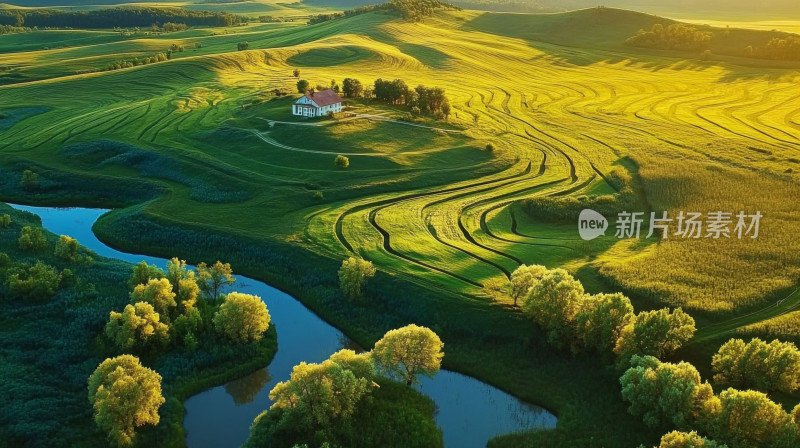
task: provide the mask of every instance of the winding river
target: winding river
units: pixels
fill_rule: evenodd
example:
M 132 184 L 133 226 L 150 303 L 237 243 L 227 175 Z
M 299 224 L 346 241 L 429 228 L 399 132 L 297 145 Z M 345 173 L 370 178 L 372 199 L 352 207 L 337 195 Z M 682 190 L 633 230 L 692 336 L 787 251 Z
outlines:
M 321 362 L 342 347 L 353 347 L 353 343 L 338 330 L 328 324 L 289 295 L 256 280 L 238 276 L 234 290 L 260 296 L 266 303 L 273 321 L 277 325 L 279 350 L 269 366 L 245 377 L 195 395 L 185 402 L 187 412 L 184 422 L 187 434 L 187 445 L 192 448 L 214 448 L 237 447 L 247 438 L 250 424 L 257 415 L 272 404 L 267 395 L 277 382 L 288 379 L 292 367 L 302 361 Z M 437 404 L 436 421 L 443 431 L 445 443 L 448 448 L 483 447 L 491 437 L 524 429 L 551 428 L 556 425 L 556 417 L 542 408 L 524 402 L 496 388 L 469 377 L 453 372 L 443 370 L 433 379 L 423 378 L 417 388 L 432 398 Z M 165 259 L 120 252 L 105 245 L 96 238 L 91 229 L 94 222 L 108 210 L 79 208 L 55 208 L 12 205 L 16 208 L 29 211 L 41 216 L 44 227 L 57 234 L 69 235 L 100 255 L 136 263 L 143 260 L 163 267 L 167 264 Z

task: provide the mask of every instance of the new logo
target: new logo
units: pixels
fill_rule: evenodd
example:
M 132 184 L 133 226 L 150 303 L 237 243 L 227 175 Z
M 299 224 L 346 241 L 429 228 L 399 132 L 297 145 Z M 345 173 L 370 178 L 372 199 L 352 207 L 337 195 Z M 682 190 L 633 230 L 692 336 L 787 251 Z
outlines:
M 584 240 L 591 240 L 605 234 L 605 233 L 608 228 L 608 221 L 602 214 L 590 209 L 583 209 L 580 214 L 578 221 L 580 237 Z

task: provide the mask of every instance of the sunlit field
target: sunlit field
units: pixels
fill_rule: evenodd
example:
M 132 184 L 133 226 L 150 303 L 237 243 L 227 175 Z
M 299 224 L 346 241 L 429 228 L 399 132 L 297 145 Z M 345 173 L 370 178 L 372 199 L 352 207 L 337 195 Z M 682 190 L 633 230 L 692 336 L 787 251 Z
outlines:
M 114 239 L 113 220 L 127 212 L 167 226 L 184 226 L 242 238 L 291 245 L 336 262 L 354 255 L 373 262 L 377 270 L 430 291 L 443 303 L 441 321 L 458 322 L 460 309 L 488 306 L 487 282 L 507 280 L 520 264 L 565 268 L 582 281 L 589 292 L 625 292 L 637 310 L 679 306 L 697 317 L 700 342 L 746 334 L 797 339 L 800 267 L 800 63 L 741 57 L 746 42 L 764 46 L 777 31 L 800 31 L 798 21 L 740 23 L 702 20 L 714 34 L 708 54 L 637 48 L 625 44 L 626 38 L 667 19 L 621 10 L 603 8 L 541 15 L 440 11 L 416 24 L 379 11 L 307 26 L 301 21 L 220 28 L 193 28 L 173 33 L 127 36 L 115 31 L 45 30 L 0 36 L 0 167 L 6 180 L 0 180 L 9 201 L 26 195 L 18 186 L 23 169 L 39 174 L 42 194 L 54 202 L 134 206 L 97 222 Z M 635 211 L 648 212 L 760 212 L 763 216 L 758 238 L 615 238 L 613 229 L 595 241 L 580 240 L 576 222 L 530 212 L 522 203 L 529 199 L 617 197 L 619 187 L 608 180 L 613 170 L 629 173 Z M 402 79 L 410 86 L 443 87 L 453 109 L 448 119 L 409 118 L 406 110 L 366 99 L 349 100 L 348 110 L 334 118 L 303 119 L 290 115 L 300 77 L 317 87 L 355 77 L 367 86 L 377 79 Z M 228 12 L 292 16 L 293 4 L 262 2 L 225 3 Z M 169 60 L 107 71 L 116 62 L 164 53 L 174 45 L 184 48 Z M 337 154 L 349 157 L 347 169 L 333 163 Z M 693 353 L 708 365 L 708 346 Z M 494 308 L 511 309 L 511 299 L 501 298 Z M 237 52 L 237 44 L 247 41 L 249 49 Z M 299 10 L 304 16 L 327 9 Z M 538 391 L 538 382 L 519 387 Z M 479 367 L 487 377 L 494 367 Z

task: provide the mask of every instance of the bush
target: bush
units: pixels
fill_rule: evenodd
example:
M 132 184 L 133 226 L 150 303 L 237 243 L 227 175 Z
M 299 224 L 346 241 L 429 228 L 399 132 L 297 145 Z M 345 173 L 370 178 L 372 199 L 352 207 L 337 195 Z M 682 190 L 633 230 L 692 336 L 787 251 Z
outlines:
M 337 155 L 335 159 L 335 165 L 340 168 L 345 168 L 349 167 L 350 162 L 348 157 L 341 155 Z
M 26 226 L 21 229 L 20 235 L 18 242 L 20 249 L 24 251 L 35 252 L 42 252 L 46 247 L 47 243 L 40 228 Z
M 42 302 L 51 299 L 56 293 L 60 285 L 61 280 L 60 276 L 53 267 L 38 261 L 34 266 L 20 269 L 10 274 L 6 281 L 6 285 L 12 295 L 23 298 L 27 301 Z

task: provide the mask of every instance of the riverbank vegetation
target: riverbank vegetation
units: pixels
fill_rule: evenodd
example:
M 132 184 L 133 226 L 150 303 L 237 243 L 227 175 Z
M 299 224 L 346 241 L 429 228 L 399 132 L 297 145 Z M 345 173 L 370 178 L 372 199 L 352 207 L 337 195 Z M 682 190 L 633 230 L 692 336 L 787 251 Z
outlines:
M 133 266 L 127 263 L 98 256 L 67 236 L 59 237 L 43 229 L 37 216 L 0 204 L 0 280 L 0 340 L 3 346 L 3 383 L 0 394 L 5 409 L 16 417 L 0 424 L 0 439 L 12 446 L 47 447 L 65 444 L 77 447 L 104 446 L 107 434 L 122 444 L 138 439 L 139 446 L 184 446 L 182 401 L 194 393 L 257 369 L 269 363 L 277 348 L 275 328 L 271 325 L 261 340 L 243 343 L 226 338 L 225 325 L 214 326 L 212 322 L 217 306 L 197 293 L 201 291 L 184 265 L 175 259 L 166 273 L 155 267 L 138 266 L 139 278 L 130 282 L 140 286 L 128 286 Z M 159 410 L 134 405 L 124 412 L 117 408 L 118 400 L 106 394 L 125 394 L 123 390 L 92 387 L 87 401 L 87 380 L 102 361 L 131 353 L 139 357 L 136 361 L 124 356 L 126 374 L 152 384 L 158 374 L 160 392 L 147 395 L 146 401 Z M 90 382 L 97 386 L 111 380 L 107 371 Z M 150 282 L 150 277 L 170 277 L 178 275 L 177 289 L 165 278 Z M 34 250 L 27 243 L 20 245 L 20 238 L 32 241 Z M 142 414 L 135 418 L 129 409 L 141 410 Z M 146 277 L 149 287 L 138 283 Z M 263 323 L 251 328 L 264 329 Z M 138 372 L 157 372 L 141 376 Z M 100 427 L 94 427 L 94 415 Z

